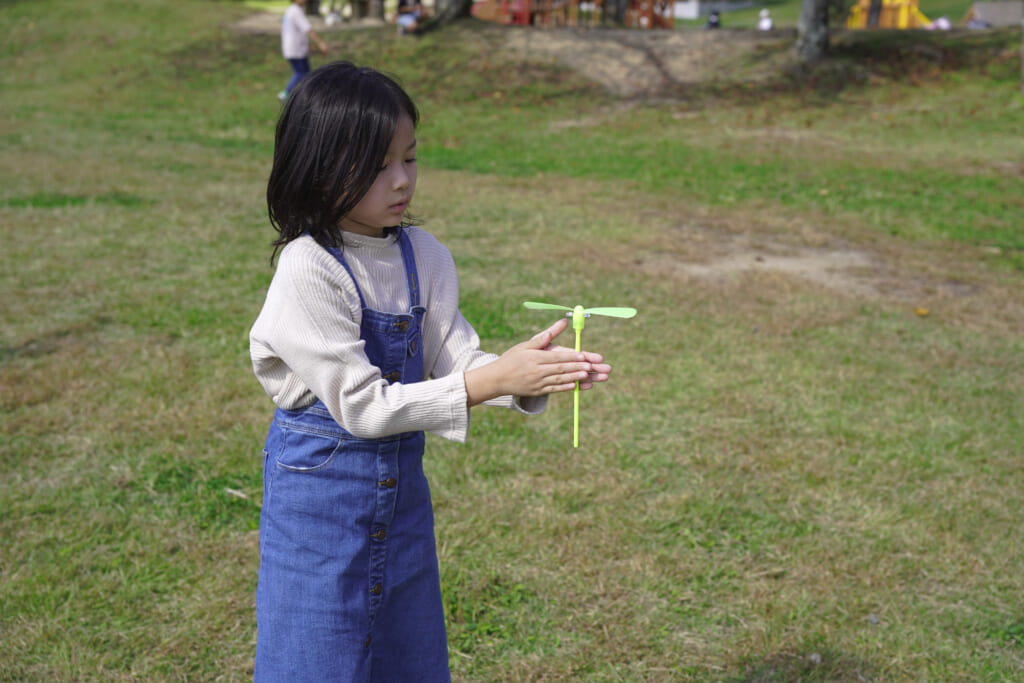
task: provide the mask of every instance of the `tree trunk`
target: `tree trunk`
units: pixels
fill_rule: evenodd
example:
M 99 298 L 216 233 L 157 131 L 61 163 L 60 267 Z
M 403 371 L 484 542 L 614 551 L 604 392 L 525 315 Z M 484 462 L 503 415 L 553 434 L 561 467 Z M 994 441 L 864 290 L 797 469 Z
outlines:
M 625 24 L 626 13 L 628 6 L 628 0 L 604 0 L 604 11 L 602 14 L 602 24 L 612 24 L 620 26 Z
M 351 0 L 350 5 L 352 9 L 352 19 L 363 19 L 368 18 L 384 20 L 384 5 L 383 0 Z
M 803 62 L 810 63 L 819 61 L 824 57 L 829 45 L 828 14 L 828 0 L 803 0 L 798 25 L 798 34 L 796 46 L 797 57 Z
M 457 19 L 463 18 L 471 16 L 471 10 L 474 0 L 438 0 L 435 5 L 436 14 L 429 23 L 428 28 L 433 29 L 449 24 Z

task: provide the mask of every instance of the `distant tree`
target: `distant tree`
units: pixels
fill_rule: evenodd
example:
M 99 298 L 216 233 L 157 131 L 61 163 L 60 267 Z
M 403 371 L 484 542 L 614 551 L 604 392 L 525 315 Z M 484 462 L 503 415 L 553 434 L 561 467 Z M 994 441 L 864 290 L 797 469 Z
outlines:
M 622 25 L 625 23 L 626 13 L 628 6 L 628 0 L 605 0 L 604 5 L 604 10 L 602 16 L 602 23 L 609 24 Z
M 474 0 L 436 0 L 435 6 L 436 14 L 428 26 L 431 28 L 437 28 L 449 24 L 457 19 L 471 16 L 471 10 Z
M 824 58 L 830 46 L 830 25 L 843 25 L 855 0 L 802 0 L 801 11 L 798 21 L 798 35 L 796 49 L 798 57 L 805 63 L 817 62 Z M 877 4 L 881 5 L 881 0 L 877 0 Z
M 829 20 L 830 0 L 802 0 L 801 10 L 797 25 L 798 31 L 796 46 L 796 52 L 799 59 L 805 63 L 813 63 L 819 61 L 824 57 L 829 45 Z

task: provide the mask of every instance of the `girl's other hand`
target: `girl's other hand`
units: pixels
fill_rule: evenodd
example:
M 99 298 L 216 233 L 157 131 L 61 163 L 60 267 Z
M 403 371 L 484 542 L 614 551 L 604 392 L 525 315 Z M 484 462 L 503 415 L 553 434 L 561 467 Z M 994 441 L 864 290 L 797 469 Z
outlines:
M 569 326 L 568 318 L 563 318 L 528 341 L 515 345 L 499 358 L 491 363 L 466 373 L 465 378 L 468 400 L 470 406 L 504 395 L 537 396 L 572 390 L 578 381 L 581 389 L 590 389 L 594 382 L 606 382 L 612 369 L 600 354 L 585 351 L 580 352 L 551 343 Z
M 589 377 L 584 381 L 580 382 L 580 389 L 588 389 L 592 387 L 594 382 L 606 382 L 612 369 L 611 365 L 604 363 L 603 355 L 583 349 L 579 353 L 583 355 L 585 361 L 591 364 L 591 371 Z M 567 352 L 573 354 L 578 353 L 573 349 L 549 343 L 569 326 L 570 322 L 568 318 L 562 318 L 546 330 L 536 335 L 534 340 L 550 334 L 549 342 L 544 350 L 549 351 Z

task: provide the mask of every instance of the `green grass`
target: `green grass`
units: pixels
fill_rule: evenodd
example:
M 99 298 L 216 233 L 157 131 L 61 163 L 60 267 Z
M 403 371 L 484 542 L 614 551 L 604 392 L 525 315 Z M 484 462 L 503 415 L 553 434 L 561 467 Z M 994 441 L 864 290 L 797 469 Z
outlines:
M 1024 101 L 1019 93 L 1020 33 L 843 35 L 828 65 L 801 73 L 785 60 L 789 45 L 769 41 L 737 58 L 728 76 L 653 100 L 619 101 L 558 64 L 504 52 L 502 28 L 469 22 L 411 41 L 382 28 L 328 34 L 336 54 L 397 74 L 423 109 L 417 212 L 451 250 L 459 269 L 464 310 L 490 350 L 501 351 L 549 322 L 520 306 L 527 299 L 637 306 L 637 319 L 588 322 L 585 341 L 615 363 L 614 382 L 584 395 L 581 449 L 571 450 L 571 399 L 558 396 L 540 419 L 479 409 L 466 447 L 431 438 L 426 462 L 433 490 L 455 680 L 703 681 L 1015 680 L 1024 675 L 1024 519 L 1019 506 L 1024 422 L 1024 231 Z M 0 214 L 4 238 L 0 277 L 0 681 L 246 680 L 251 677 L 262 439 L 273 407 L 250 374 L 247 335 L 272 273 L 264 196 L 280 87 L 289 75 L 275 36 L 237 35 L 229 24 L 250 10 L 240 4 L 194 0 L 124 4 L 99 0 L 54 10 L 42 2 L 0 5 Z

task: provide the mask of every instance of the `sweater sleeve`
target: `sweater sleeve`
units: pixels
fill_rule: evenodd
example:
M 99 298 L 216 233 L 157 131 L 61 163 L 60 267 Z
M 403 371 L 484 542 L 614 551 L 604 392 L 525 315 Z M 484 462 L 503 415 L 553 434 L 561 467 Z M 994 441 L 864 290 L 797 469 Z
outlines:
M 280 407 L 293 407 L 304 388 L 321 399 L 338 424 L 359 438 L 375 438 L 403 432 L 425 430 L 455 441 L 465 442 L 469 425 L 466 390 L 462 372 L 448 373 L 422 382 L 388 384 L 366 356 L 360 336 L 361 311 L 357 289 L 345 270 L 330 254 L 308 239 L 291 242 L 282 252 L 262 310 L 249 337 L 254 371 L 266 390 Z
M 457 373 L 461 376 L 467 371 L 480 367 L 496 360 L 499 356 L 481 350 L 480 339 L 473 327 L 464 317 L 459 308 L 459 286 L 455 265 L 449 251 L 428 233 L 412 227 L 409 233 L 414 242 L 418 269 L 429 276 L 423 279 L 429 286 L 424 338 L 428 340 L 425 350 L 425 368 L 428 376 L 443 377 Z M 510 408 L 527 415 L 541 414 L 547 406 L 548 396 L 534 397 L 502 396 L 485 403 L 485 405 Z

